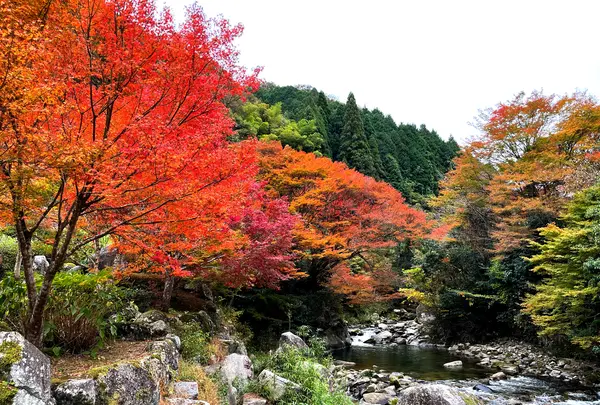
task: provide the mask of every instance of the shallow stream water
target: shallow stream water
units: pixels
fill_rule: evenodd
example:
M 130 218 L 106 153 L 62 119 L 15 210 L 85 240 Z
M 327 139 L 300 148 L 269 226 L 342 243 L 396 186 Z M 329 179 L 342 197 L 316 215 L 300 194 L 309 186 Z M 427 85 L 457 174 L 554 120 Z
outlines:
M 393 347 L 384 345 L 372 345 L 365 343 L 373 334 L 376 329 L 367 329 L 364 334 L 353 338 L 353 345 L 349 349 L 333 352 L 334 359 L 355 362 L 355 369 L 370 369 L 375 366 L 388 372 L 401 372 L 416 379 L 442 383 L 454 386 L 464 390 L 470 390 L 483 380 L 494 393 L 488 394 L 478 391 L 471 391 L 492 405 L 510 404 L 510 400 L 522 401 L 521 404 L 588 405 L 600 405 L 600 398 L 594 390 L 584 390 L 534 378 L 522 376 L 511 377 L 506 380 L 488 383 L 487 378 L 496 371 L 477 366 L 474 362 L 453 355 L 444 349 L 402 345 Z M 443 364 L 459 359 L 463 361 L 463 369 L 446 369 Z

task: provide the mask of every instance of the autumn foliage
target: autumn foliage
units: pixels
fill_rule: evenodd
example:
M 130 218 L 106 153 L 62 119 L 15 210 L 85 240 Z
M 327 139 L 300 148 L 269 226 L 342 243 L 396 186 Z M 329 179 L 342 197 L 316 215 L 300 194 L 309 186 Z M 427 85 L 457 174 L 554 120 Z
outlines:
M 509 102 L 499 104 L 496 108 L 482 112 L 477 123 L 482 135 L 470 144 L 455 161 L 455 169 L 449 173 L 442 183 L 440 196 L 434 204 L 448 208 L 451 213 L 447 218 L 466 229 L 475 220 L 480 220 L 479 230 L 487 229 L 493 240 L 495 252 L 504 252 L 519 246 L 534 235 L 535 229 L 556 218 L 574 192 L 593 184 L 597 175 L 598 166 L 596 160 L 600 122 L 599 107 L 593 99 L 583 94 L 560 97 L 535 92 L 528 96 L 522 93 Z
M 241 202 L 253 188 L 256 169 L 253 146 L 228 144 L 232 122 L 222 101 L 225 97 L 241 96 L 256 84 L 255 76 L 246 74 L 237 64 L 237 53 L 231 42 L 241 33 L 241 27 L 229 25 L 225 20 L 208 20 L 197 6 L 192 6 L 183 25 L 177 29 L 168 12 L 159 15 L 151 1 L 69 1 L 30 4 L 1 0 L 0 5 L 0 77 L 0 188 L 0 216 L 4 224 L 15 228 L 22 256 L 29 299 L 28 338 L 39 345 L 42 317 L 54 276 L 68 257 L 82 247 L 106 235 L 115 235 L 125 241 L 140 240 L 147 244 L 179 250 L 182 236 L 196 242 L 204 239 L 209 246 L 194 246 L 210 250 L 215 244 L 228 243 L 231 211 L 247 209 Z M 51 265 L 38 289 L 34 280 L 31 259 L 31 240 L 42 231 L 52 248 Z M 165 228 L 173 232 L 173 239 L 163 239 Z M 167 224 L 160 233 L 153 231 L 157 224 Z
M 387 279 L 386 287 L 377 288 L 376 275 L 388 270 L 390 263 L 382 260 L 378 251 L 384 251 L 407 239 L 417 238 L 425 234 L 426 226 L 425 213 L 407 206 L 399 192 L 386 183 L 377 181 L 330 159 L 318 157 L 313 154 L 296 151 L 288 147 L 283 148 L 277 143 L 260 144 L 261 178 L 267 182 L 268 188 L 275 196 L 288 198 L 291 212 L 300 215 L 303 224 L 294 231 L 296 253 L 310 276 L 322 284 L 329 283 L 336 291 L 350 296 L 356 303 L 371 300 L 381 291 L 390 292 L 391 278 Z

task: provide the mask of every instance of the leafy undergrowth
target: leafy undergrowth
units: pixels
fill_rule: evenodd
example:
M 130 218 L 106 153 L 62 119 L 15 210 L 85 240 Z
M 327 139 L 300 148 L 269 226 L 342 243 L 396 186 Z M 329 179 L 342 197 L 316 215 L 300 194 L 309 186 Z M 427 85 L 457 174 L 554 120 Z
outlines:
M 187 323 L 177 327 L 176 334 L 181 338 L 182 344 L 182 348 L 181 353 L 183 358 L 199 364 L 208 364 L 212 362 L 222 360 L 226 354 L 222 344 L 219 339 L 213 337 L 207 332 L 202 329 L 202 326 L 195 323 Z
M 148 355 L 147 348 L 149 341 L 114 341 L 106 346 L 98 352 L 96 356 L 92 357 L 88 354 L 80 354 L 74 355 L 70 354 L 66 354 L 60 357 L 52 359 L 52 376 L 53 380 L 63 380 L 75 378 L 89 377 L 91 370 L 121 362 L 136 362 Z
M 331 358 L 323 356 L 322 348 L 313 346 L 310 350 L 300 350 L 293 348 L 287 348 L 283 351 L 274 355 L 259 355 L 254 358 L 255 372 L 260 373 L 263 369 L 268 369 L 285 378 L 301 386 L 299 390 L 288 389 L 283 398 L 273 402 L 279 405 L 351 405 L 353 401 L 341 390 L 336 388 L 326 374 L 331 365 Z M 273 399 L 272 393 L 253 380 L 246 389 L 247 392 L 256 392 L 271 400 Z

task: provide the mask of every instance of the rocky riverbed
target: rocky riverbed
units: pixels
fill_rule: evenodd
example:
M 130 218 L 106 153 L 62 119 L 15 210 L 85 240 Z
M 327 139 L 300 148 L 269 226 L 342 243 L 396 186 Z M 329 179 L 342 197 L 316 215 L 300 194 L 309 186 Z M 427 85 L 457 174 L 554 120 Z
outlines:
M 556 357 L 533 345 L 509 340 L 500 340 L 485 344 L 461 344 L 448 347 L 431 342 L 421 321 L 403 318 L 403 320 L 381 319 L 369 324 L 350 327 L 354 350 L 382 351 L 382 356 L 389 356 L 396 352 L 426 351 L 442 353 L 438 369 L 445 366 L 449 371 L 474 366 L 478 369 L 476 378 L 444 378 L 443 372 L 434 382 L 425 374 L 413 372 L 405 361 L 398 360 L 396 364 L 388 362 L 386 371 L 375 365 L 356 364 L 339 361 L 334 373 L 336 381 L 346 387 L 348 394 L 363 404 L 406 404 L 407 393 L 416 392 L 412 398 L 415 405 L 421 404 L 415 398 L 430 398 L 429 404 L 490 404 L 494 405 L 539 404 L 600 404 L 600 398 L 595 378 L 599 369 L 593 364 L 572 359 Z M 436 402 L 433 398 L 440 395 L 445 399 Z

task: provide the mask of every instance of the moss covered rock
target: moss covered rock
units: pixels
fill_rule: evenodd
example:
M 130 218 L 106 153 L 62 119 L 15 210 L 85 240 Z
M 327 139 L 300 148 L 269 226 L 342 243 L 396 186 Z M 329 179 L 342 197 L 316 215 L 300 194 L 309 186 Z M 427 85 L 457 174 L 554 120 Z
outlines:
M 44 354 L 17 332 L 0 332 L 0 382 L 0 393 L 1 405 L 10 404 L 35 405 L 39 404 L 46 405 L 55 403 L 51 395 L 50 368 L 50 361 Z
M 112 367 L 105 370 L 99 370 L 96 377 L 98 388 L 97 399 L 96 403 L 99 405 L 158 405 L 160 397 L 159 386 L 148 371 L 134 364 L 123 363 L 113 368 Z

